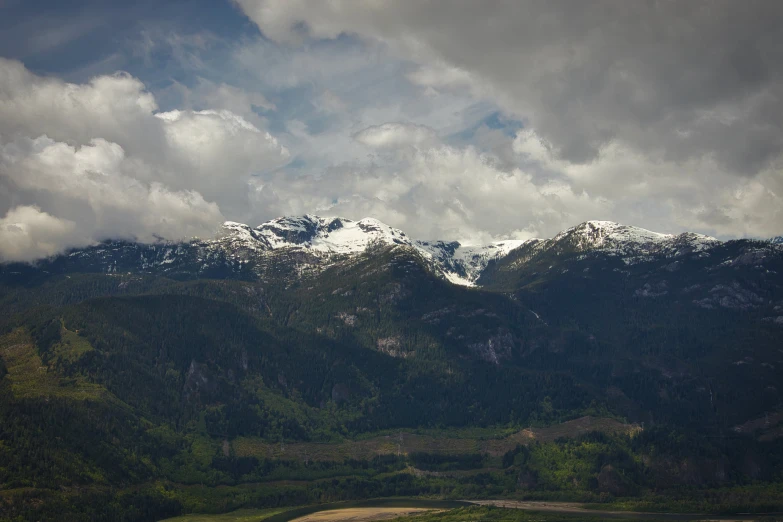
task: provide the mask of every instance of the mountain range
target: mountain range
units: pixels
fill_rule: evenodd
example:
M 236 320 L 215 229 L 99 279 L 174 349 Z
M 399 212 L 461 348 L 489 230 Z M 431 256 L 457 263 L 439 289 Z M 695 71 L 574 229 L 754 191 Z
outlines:
M 222 248 L 253 250 L 266 252 L 284 249 L 298 249 L 328 258 L 336 256 L 350 256 L 363 252 L 369 245 L 398 245 L 412 248 L 429 261 L 437 272 L 452 283 L 470 286 L 474 285 L 490 262 L 500 260 L 516 249 L 526 247 L 537 255 L 566 248 L 581 252 L 600 252 L 629 258 L 661 254 L 671 257 L 685 253 L 706 250 L 721 243 L 712 237 L 689 233 L 677 235 L 655 233 L 641 228 L 621 225 L 606 221 L 589 221 L 560 233 L 550 240 L 537 239 L 500 241 L 480 246 L 467 246 L 455 241 L 424 241 L 411 239 L 403 232 L 371 218 L 354 221 L 342 218 L 328 218 L 307 215 L 300 217 L 286 217 L 273 220 L 252 229 L 246 225 L 230 222 L 223 224 L 223 240 L 230 245 Z
M 455 284 L 469 286 L 475 286 L 489 264 L 499 262 L 513 252 L 518 264 L 523 256 L 527 262 L 551 254 L 575 253 L 622 258 L 626 264 L 635 264 L 659 258 L 673 258 L 693 254 L 705 257 L 725 243 L 714 238 L 697 233 L 665 234 L 607 221 L 588 221 L 564 231 L 549 239 L 505 240 L 479 246 L 463 245 L 456 241 L 423 241 L 410 238 L 406 233 L 372 218 L 356 221 L 337 217 L 327 218 L 310 215 L 278 218 L 254 227 L 230 221 L 223 224 L 215 239 L 207 240 L 199 239 L 178 243 L 139 244 L 122 241 L 107 241 L 97 246 L 77 250 L 39 262 L 37 266 L 45 266 L 57 270 L 67 270 L 81 265 L 93 270 L 110 272 L 126 265 L 136 269 L 167 273 L 183 269 L 195 275 L 209 274 L 216 270 L 231 267 L 249 277 L 248 268 L 260 276 L 268 262 L 286 254 L 301 271 L 319 271 L 347 258 L 363 253 L 370 247 L 387 246 L 406 247 L 418 253 L 439 276 Z M 773 238 L 768 244 L 780 245 L 780 238 Z
M 506 240 L 480 246 L 463 245 L 456 241 L 423 241 L 410 238 L 406 233 L 369 217 L 358 221 L 336 217 L 303 216 L 277 218 L 256 227 L 225 221 L 215 239 L 198 239 L 177 243 L 142 244 L 124 241 L 110 241 L 43 260 L 32 265 L 8 264 L 0 268 L 0 277 L 13 280 L 35 275 L 74 272 L 113 273 L 149 273 L 178 279 L 225 278 L 271 282 L 270 278 L 292 284 L 358 258 L 372 250 L 401 249 L 414 256 L 437 277 L 456 285 L 514 292 L 521 283 L 520 278 L 527 282 L 576 269 L 585 275 L 591 263 L 599 259 L 611 265 L 619 280 L 639 271 L 645 274 L 633 294 L 644 298 L 670 294 L 669 279 L 681 279 L 675 273 L 683 267 L 698 267 L 701 276 L 716 281 L 712 286 L 688 285 L 681 291 L 695 306 L 768 310 L 767 321 L 782 323 L 783 319 L 779 301 L 764 299 L 761 294 L 777 286 L 777 268 L 783 247 L 779 237 L 768 241 L 750 240 L 721 241 L 698 233 L 665 234 L 607 221 L 588 221 L 563 231 L 549 239 Z M 740 266 L 756 271 L 771 284 L 771 288 L 757 288 L 733 277 L 729 283 L 718 275 Z M 661 270 L 671 278 L 659 277 Z
M 106 492 L 119 484 L 131 497 L 145 483 L 162 513 L 174 494 L 181 510 L 191 502 L 185 493 L 160 493 L 157 480 L 178 492 L 202 484 L 235 488 L 232 499 L 248 498 L 243 484 L 308 476 L 314 481 L 302 489 L 276 484 L 306 504 L 325 478 L 379 471 L 359 497 L 451 491 L 455 498 L 478 494 L 477 483 L 514 495 L 560 491 L 590 499 L 599 494 L 626 495 L 675 487 L 725 487 L 783 481 L 783 245 L 776 241 L 720 240 L 695 233 L 663 234 L 606 221 L 587 221 L 547 239 L 509 240 L 478 247 L 445 241 L 421 241 L 373 219 L 353 220 L 307 216 L 279 218 L 255 227 L 227 221 L 216 238 L 149 244 L 110 240 L 32 263 L 0 264 L 0 489 L 25 491 L 19 512 L 41 521 L 40 506 L 57 506 L 46 497 L 84 507 L 83 488 Z M 437 430 L 450 448 L 465 448 L 465 433 L 509 435 L 529 448 L 476 457 L 453 451 L 488 468 L 485 474 L 445 476 L 403 470 L 446 457 L 407 455 L 384 440 L 391 431 Z M 384 465 L 350 460 L 369 437 L 379 441 L 374 455 L 396 457 Z M 600 436 L 558 428 L 588 418 L 619 428 Z M 524 429 L 546 428 L 577 440 L 553 439 L 540 447 L 528 445 Z M 336 444 L 330 464 L 310 469 L 311 450 Z M 299 444 L 297 464 L 281 448 Z M 276 505 L 284 500 L 268 498 L 253 505 Z

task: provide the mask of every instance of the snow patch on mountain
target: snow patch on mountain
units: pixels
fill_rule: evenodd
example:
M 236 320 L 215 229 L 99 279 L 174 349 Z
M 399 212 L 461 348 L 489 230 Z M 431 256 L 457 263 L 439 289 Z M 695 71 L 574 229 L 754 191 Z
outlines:
M 504 240 L 481 246 L 463 246 L 458 242 L 447 243 L 442 241 L 415 241 L 416 248 L 432 258 L 437 263 L 443 267 L 445 277 L 452 283 L 467 286 L 474 286 L 481 273 L 491 261 L 503 258 L 513 250 L 533 240 Z
M 362 252 L 371 244 L 375 242 L 390 244 L 413 244 L 403 232 L 372 218 L 367 218 L 357 221 L 336 217 L 323 217 L 307 215 L 298 217 L 284 217 L 273 220 L 256 227 L 255 234 L 266 242 L 272 249 L 287 248 L 303 248 L 321 253 L 350 255 Z
M 391 227 L 375 219 L 366 218 L 356 222 L 336 219 L 331 222 L 334 226 L 338 223 L 343 225 L 326 234 L 319 234 L 311 241 L 311 248 L 317 251 L 347 254 L 355 254 L 363 251 L 373 243 L 378 242 L 389 244 L 399 244 L 410 245 L 411 242 L 402 231 Z

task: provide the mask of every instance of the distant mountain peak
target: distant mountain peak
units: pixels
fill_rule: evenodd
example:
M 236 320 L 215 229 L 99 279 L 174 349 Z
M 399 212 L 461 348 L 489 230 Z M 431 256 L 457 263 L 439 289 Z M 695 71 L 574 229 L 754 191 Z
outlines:
M 625 225 L 610 221 L 602 221 L 594 220 L 584 222 L 568 229 L 555 236 L 555 240 L 567 237 L 576 237 L 581 238 L 588 244 L 594 246 L 599 246 L 608 241 L 619 241 L 640 243 L 651 242 L 657 242 L 669 239 L 674 236 L 667 234 L 659 233 L 638 227 Z
M 696 233 L 688 232 L 677 235 L 655 232 L 640 227 L 625 225 L 610 221 L 593 220 L 584 222 L 568 229 L 556 235 L 549 243 L 560 244 L 566 244 L 576 251 L 613 251 L 620 254 L 644 253 L 681 248 L 698 251 L 721 243 L 716 238 Z
M 308 214 L 303 216 L 290 216 L 278 218 L 262 224 L 255 228 L 256 235 L 268 242 L 271 248 L 304 248 L 326 254 L 354 254 L 364 251 L 370 243 L 377 242 L 392 244 L 412 244 L 404 232 L 389 226 L 374 218 L 367 218 L 357 221 L 339 217 L 322 217 Z

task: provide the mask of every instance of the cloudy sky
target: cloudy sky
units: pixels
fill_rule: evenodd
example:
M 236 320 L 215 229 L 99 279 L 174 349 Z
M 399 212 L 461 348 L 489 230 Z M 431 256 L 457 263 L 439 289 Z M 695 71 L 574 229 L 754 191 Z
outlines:
M 546 237 L 587 219 L 608 219 L 664 232 L 697 231 L 721 237 L 767 237 L 783 233 L 783 7 L 782 1 L 684 1 L 356 0 L 140 0 L 0 0 L 0 260 L 30 260 L 112 237 L 148 241 L 212 236 L 225 219 L 256 225 L 279 215 L 311 213 L 352 218 L 375 217 L 418 238 L 456 239 L 473 244 L 508 238 Z

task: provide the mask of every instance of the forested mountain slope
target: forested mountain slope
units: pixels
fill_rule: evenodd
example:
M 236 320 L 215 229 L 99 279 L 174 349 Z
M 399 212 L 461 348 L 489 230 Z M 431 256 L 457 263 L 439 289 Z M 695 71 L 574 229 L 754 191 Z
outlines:
M 742 241 L 723 242 L 693 234 L 670 236 L 604 222 L 586 222 L 553 238 L 494 246 L 488 256 L 450 242 L 418 242 L 380 223 L 311 218 L 278 220 L 254 229 L 231 223 L 220 239 L 157 246 L 113 241 L 28 265 L 3 265 L 0 269 L 0 395 L 0 484 L 12 509 L 37 516 L 19 491 L 53 492 L 64 486 L 111 496 L 104 488 L 158 484 L 233 484 L 299 477 L 310 479 L 359 474 L 368 486 L 343 486 L 344 497 L 439 490 L 467 496 L 474 478 L 437 485 L 402 470 L 435 461 L 390 442 L 387 462 L 319 464 L 317 473 L 300 454 L 289 463 L 284 444 L 358 441 L 370 434 L 438 430 L 446 438 L 477 429 L 504 436 L 532 426 L 547 426 L 589 415 L 635 426 L 621 433 L 545 442 L 547 450 L 517 449 L 505 457 L 463 457 L 436 465 L 484 469 L 495 494 L 556 491 L 626 495 L 683 484 L 713 486 L 780 480 L 783 350 L 783 248 L 770 242 Z M 190 509 L 181 494 L 150 492 L 150 513 Z M 289 494 L 303 502 L 317 500 L 287 486 L 251 501 L 258 506 Z M 563 474 L 547 478 L 545 469 L 563 465 Z M 370 479 L 376 473 L 393 473 L 394 481 Z

